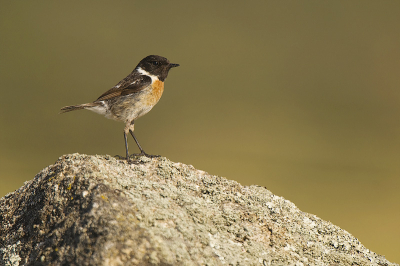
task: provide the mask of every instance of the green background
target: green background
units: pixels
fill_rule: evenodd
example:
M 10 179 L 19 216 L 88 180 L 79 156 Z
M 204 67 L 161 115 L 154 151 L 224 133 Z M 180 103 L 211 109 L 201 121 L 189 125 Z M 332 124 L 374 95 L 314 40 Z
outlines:
M 123 124 L 109 120 L 87 110 L 58 115 L 60 107 L 92 101 L 127 75 L 142 58 L 150 54 L 158 54 L 181 66 L 171 70 L 162 99 L 151 112 L 136 122 L 135 132 L 146 152 L 165 156 L 174 161 L 190 164 L 207 172 L 236 180 L 244 185 L 258 184 L 295 203 L 300 209 L 330 221 L 353 234 L 368 248 L 395 262 L 400 263 L 400 29 L 400 1 L 132 1 L 2 1 L 0 5 L 0 123 L 0 196 L 17 189 L 43 168 L 55 162 L 60 155 L 72 153 L 124 155 Z M 137 152 L 134 142 L 130 139 L 131 152 Z

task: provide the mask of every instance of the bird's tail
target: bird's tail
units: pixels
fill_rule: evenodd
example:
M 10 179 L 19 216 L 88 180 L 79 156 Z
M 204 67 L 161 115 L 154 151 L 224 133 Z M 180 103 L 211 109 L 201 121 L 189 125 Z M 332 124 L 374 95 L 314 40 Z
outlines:
M 83 104 L 71 106 L 66 106 L 62 108 L 61 107 L 60 114 L 63 113 L 72 111 L 77 110 L 84 109 L 90 107 L 94 107 L 100 105 L 97 103 L 85 103 L 87 104 Z

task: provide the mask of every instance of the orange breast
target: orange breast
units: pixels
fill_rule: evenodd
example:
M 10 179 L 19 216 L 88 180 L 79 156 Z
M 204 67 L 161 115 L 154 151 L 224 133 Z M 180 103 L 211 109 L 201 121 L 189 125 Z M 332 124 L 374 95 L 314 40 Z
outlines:
M 152 90 L 148 98 L 147 99 L 147 104 L 153 106 L 158 102 L 162 95 L 164 90 L 164 82 L 160 81 L 161 80 L 157 80 L 153 83 L 152 88 Z

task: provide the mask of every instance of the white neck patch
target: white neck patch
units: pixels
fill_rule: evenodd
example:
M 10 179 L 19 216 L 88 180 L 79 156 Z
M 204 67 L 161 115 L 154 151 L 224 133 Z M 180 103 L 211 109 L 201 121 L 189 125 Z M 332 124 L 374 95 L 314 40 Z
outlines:
M 149 76 L 152 80 L 152 82 L 159 80 L 157 76 L 151 74 L 140 67 L 138 68 L 137 69 L 137 70 L 140 74 Z

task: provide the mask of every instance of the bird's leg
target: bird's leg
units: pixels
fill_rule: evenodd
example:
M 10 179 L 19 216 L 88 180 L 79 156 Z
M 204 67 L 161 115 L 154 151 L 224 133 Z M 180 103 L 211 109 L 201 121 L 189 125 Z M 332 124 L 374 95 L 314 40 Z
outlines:
M 127 135 L 125 131 L 124 132 L 124 138 L 125 142 L 126 154 L 126 160 L 129 160 L 129 155 L 128 146 Z
M 142 153 L 136 154 L 132 154 L 135 156 L 145 156 L 149 158 L 160 157 L 160 155 L 150 155 L 146 153 L 145 152 L 139 143 L 133 132 L 134 130 L 134 120 L 130 123 L 129 130 L 130 134 L 131 134 L 135 141 L 137 145 L 141 152 Z
M 126 154 L 126 160 L 129 160 L 129 154 L 128 145 L 128 141 L 127 134 L 130 130 L 131 123 L 128 122 L 126 125 L 125 129 L 124 130 L 124 138 L 125 142 Z

